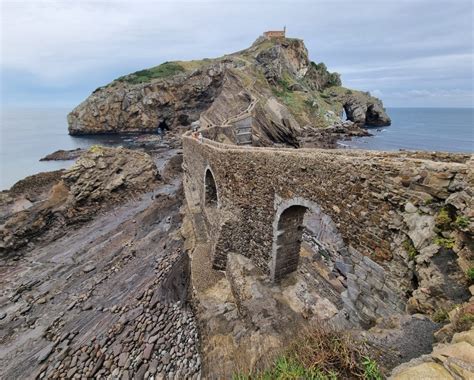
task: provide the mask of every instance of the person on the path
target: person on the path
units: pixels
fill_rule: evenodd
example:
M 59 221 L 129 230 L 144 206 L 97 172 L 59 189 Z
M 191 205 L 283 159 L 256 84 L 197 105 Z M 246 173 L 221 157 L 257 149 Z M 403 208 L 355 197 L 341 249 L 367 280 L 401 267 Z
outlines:
M 163 136 L 164 132 L 162 127 L 160 125 L 157 129 L 157 133 L 159 137 L 159 141 L 162 142 L 163 140 Z

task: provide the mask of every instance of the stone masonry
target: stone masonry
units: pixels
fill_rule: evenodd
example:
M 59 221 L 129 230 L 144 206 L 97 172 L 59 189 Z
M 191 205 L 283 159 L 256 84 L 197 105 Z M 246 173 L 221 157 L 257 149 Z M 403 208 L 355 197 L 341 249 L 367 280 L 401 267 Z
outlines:
M 337 150 L 256 148 L 222 144 L 206 139 L 202 142 L 185 135 L 183 139 L 186 200 L 191 208 L 204 219 L 213 251 L 213 267 L 224 270 L 228 253 L 239 253 L 248 257 L 274 281 L 297 267 L 298 257 L 285 256 L 277 252 L 298 252 L 303 232 L 301 224 L 305 211 L 320 213 L 339 237 L 335 250 L 337 258 L 335 265 L 345 279 L 346 289 L 341 295 L 348 317 L 369 326 L 378 317 L 404 311 L 410 294 L 416 287 L 413 283 L 413 263 L 407 256 L 402 243 L 410 232 L 403 219 L 404 211 L 408 204 L 428 205 L 432 202 L 445 199 L 472 187 L 472 174 L 469 168 L 470 156 L 401 152 L 396 153 Z M 205 187 L 204 174 L 207 168 L 211 169 L 217 190 L 218 207 L 206 207 L 204 200 Z M 292 214 L 287 221 L 280 219 L 288 213 Z

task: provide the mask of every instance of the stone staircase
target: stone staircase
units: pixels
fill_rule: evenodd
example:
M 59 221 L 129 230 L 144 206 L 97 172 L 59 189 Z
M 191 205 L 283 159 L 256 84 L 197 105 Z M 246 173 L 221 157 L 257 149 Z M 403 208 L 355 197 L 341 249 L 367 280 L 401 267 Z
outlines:
M 252 145 L 252 134 L 251 119 L 249 124 L 239 124 L 234 126 L 235 130 L 236 140 L 237 145 Z M 251 116 L 248 117 L 251 118 Z
M 222 122 L 221 127 L 229 127 L 233 128 L 235 136 L 235 141 L 237 145 L 252 145 L 252 112 L 254 108 L 258 101 L 256 97 L 251 94 L 251 101 L 245 110 L 242 111 L 238 114 L 227 119 Z M 200 119 L 200 128 L 207 128 L 216 127 L 217 125 L 210 120 L 205 114 L 201 114 Z

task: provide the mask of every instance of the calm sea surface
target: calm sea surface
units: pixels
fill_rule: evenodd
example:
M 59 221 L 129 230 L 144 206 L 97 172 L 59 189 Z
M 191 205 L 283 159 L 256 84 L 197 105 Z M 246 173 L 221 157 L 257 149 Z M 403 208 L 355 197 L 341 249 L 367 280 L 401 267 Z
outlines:
M 74 161 L 52 161 L 40 162 L 39 159 L 50 153 L 60 149 L 67 150 L 86 147 L 96 144 L 109 145 L 119 145 L 125 142 L 130 137 L 106 135 L 90 137 L 72 137 L 68 135 L 66 117 L 72 108 L 2 108 L 0 116 L 0 190 L 7 189 L 17 181 L 29 175 L 44 171 L 50 171 L 70 167 Z
M 396 150 L 401 149 L 474 153 L 474 108 L 388 108 L 387 112 L 392 120 L 392 125 L 388 127 L 377 128 L 372 127 L 368 130 L 374 136 L 357 138 L 343 144 L 353 148 L 376 150 Z
M 67 125 L 66 116 L 70 109 L 62 108 L 2 108 L 0 120 L 0 190 L 8 188 L 16 182 L 28 175 L 67 167 L 71 165 L 72 161 L 61 161 L 39 162 L 40 158 L 59 149 L 74 149 L 80 147 L 87 147 L 94 144 L 115 145 L 125 144 L 130 137 L 120 136 L 72 137 L 67 134 Z M 448 151 L 453 152 L 474 152 L 474 109 L 392 108 L 387 110 L 392 119 L 392 126 L 381 128 L 371 128 L 372 137 L 359 138 L 342 144 L 355 148 L 385 150 L 411 149 Z

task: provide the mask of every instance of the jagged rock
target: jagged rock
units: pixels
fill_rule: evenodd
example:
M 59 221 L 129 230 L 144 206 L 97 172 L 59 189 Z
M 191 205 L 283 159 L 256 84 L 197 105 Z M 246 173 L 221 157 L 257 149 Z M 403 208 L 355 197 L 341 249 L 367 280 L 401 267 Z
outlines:
M 416 212 L 408 212 L 403 215 L 404 220 L 407 225 L 409 230 L 408 234 L 411 239 L 413 243 L 415 248 L 419 250 L 430 245 L 433 241 L 435 234 L 433 230 L 435 226 L 435 220 L 433 216 L 425 214 L 420 214 Z
M 348 97 L 344 104 L 344 108 L 348 119 L 359 125 L 378 126 L 387 126 L 391 124 L 391 120 L 386 113 L 382 105 L 381 101 L 376 98 L 372 97 L 367 93 L 365 97 L 358 94 L 356 95 L 352 95 Z

